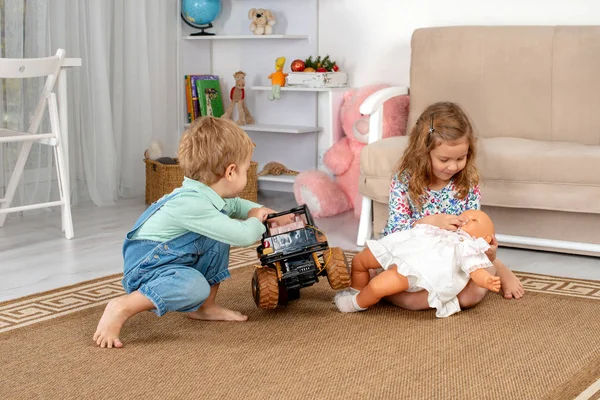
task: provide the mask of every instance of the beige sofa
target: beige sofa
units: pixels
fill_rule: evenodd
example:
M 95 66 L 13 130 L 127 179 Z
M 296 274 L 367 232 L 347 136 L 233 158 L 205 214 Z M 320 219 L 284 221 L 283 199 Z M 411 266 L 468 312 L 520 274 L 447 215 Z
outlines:
M 477 163 L 482 179 L 483 208 L 494 220 L 501 245 L 596 255 L 600 254 L 600 26 L 515 26 L 493 27 L 469 26 L 465 27 L 442 27 L 418 29 L 413 34 L 411 44 L 410 90 L 411 102 L 407 133 L 411 131 L 415 120 L 429 104 L 439 101 L 456 101 L 466 110 L 479 137 Z M 364 148 L 361 157 L 360 193 L 373 200 L 373 232 L 377 235 L 383 229 L 387 216 L 388 193 L 392 168 L 406 147 L 407 137 L 397 137 L 376 141 L 377 137 L 371 132 L 373 142 Z M 358 243 L 362 243 L 370 228 L 370 205 L 365 202 Z M 373 114 L 386 98 L 376 95 L 360 110 L 367 114 Z

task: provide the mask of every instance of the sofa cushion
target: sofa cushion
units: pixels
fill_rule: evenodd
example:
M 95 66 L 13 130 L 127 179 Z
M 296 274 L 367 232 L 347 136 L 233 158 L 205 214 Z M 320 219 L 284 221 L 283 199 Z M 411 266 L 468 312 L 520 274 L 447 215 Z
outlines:
M 593 146 L 574 143 L 537 141 L 526 139 L 506 137 L 482 138 L 478 141 L 478 158 L 477 162 L 481 177 L 482 201 L 483 205 L 595 213 L 600 213 L 600 146 Z M 361 152 L 361 174 L 359 191 L 363 194 L 381 203 L 387 203 L 392 170 L 403 152 L 408 142 L 408 137 L 392 137 L 366 146 Z
M 600 146 L 600 80 L 597 75 L 600 62 L 600 26 L 452 26 L 415 29 L 411 42 L 410 88 L 411 92 L 410 111 L 407 128 L 409 133 L 416 120 L 428 105 L 441 100 L 456 102 L 465 109 L 479 135 L 487 138 L 502 137 L 516 137 L 536 140 L 573 142 Z

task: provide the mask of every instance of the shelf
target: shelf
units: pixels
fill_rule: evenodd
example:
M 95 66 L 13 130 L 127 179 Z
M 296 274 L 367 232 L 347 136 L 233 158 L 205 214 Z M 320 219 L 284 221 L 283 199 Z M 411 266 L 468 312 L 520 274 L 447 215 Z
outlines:
M 332 87 L 318 88 L 298 86 L 285 86 L 280 88 L 281 91 L 288 91 L 311 92 L 329 92 L 337 90 L 347 90 L 349 87 Z M 271 91 L 273 87 L 269 86 L 252 86 L 251 89 L 261 91 Z
M 322 131 L 322 127 L 308 126 L 280 125 L 268 124 L 253 124 L 249 125 L 244 125 L 239 127 L 248 132 L 268 132 L 275 133 L 298 134 L 318 132 Z M 186 129 L 192 124 L 187 123 L 182 126 Z
M 274 182 L 287 183 L 292 184 L 295 182 L 296 176 L 294 175 L 267 175 L 263 176 L 259 176 L 257 181 Z
M 262 35 L 249 35 L 222 35 L 200 36 L 184 36 L 183 39 L 186 40 L 258 40 L 265 39 L 269 40 L 278 39 L 289 39 L 293 40 L 302 39 L 308 39 L 308 35 L 286 35 L 282 34 Z
M 323 128 L 311 126 L 303 126 L 283 125 L 261 124 L 252 124 L 250 125 L 245 125 L 240 127 L 246 131 L 255 132 L 265 132 L 280 133 L 297 134 L 319 132 Z

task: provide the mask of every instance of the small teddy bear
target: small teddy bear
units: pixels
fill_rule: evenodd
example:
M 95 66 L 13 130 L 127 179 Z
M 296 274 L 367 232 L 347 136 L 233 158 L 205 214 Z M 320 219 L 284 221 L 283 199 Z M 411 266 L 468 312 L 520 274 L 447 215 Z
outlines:
M 276 24 L 275 16 L 273 15 L 271 11 L 263 9 L 262 8 L 258 9 L 253 8 L 249 10 L 248 17 L 252 22 L 249 28 L 255 35 L 268 35 L 272 34 L 273 30 L 272 26 Z

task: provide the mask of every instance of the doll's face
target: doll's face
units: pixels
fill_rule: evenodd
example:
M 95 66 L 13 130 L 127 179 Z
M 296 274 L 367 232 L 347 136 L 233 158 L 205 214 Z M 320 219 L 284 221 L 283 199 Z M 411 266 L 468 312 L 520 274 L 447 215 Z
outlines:
M 460 229 L 473 237 L 480 238 L 484 238 L 489 243 L 490 243 L 494 234 L 494 225 L 489 216 L 482 211 L 478 210 L 467 210 L 460 215 L 466 218 L 467 222 Z

